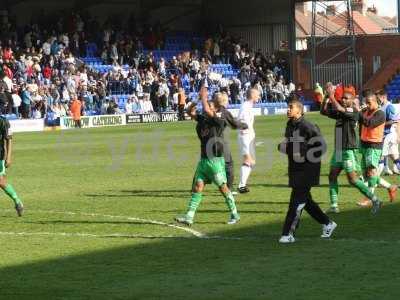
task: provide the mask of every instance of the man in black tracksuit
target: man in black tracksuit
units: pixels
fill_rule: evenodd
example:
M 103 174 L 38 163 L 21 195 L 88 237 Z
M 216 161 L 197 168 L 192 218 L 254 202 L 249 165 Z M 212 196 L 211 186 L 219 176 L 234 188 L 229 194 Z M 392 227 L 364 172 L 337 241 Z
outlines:
M 225 137 L 224 138 L 224 154 L 225 164 L 227 179 L 227 184 L 230 190 L 233 191 L 234 174 L 233 165 L 233 160 L 229 145 L 229 143 Z M 231 113 L 224 107 L 222 109 L 221 107 L 221 112 L 222 116 L 225 121 L 225 127 L 228 126 L 233 129 L 235 130 L 239 129 L 240 130 L 244 130 L 248 128 L 247 124 L 241 122 L 233 117 Z
M 318 222 L 323 226 L 322 238 L 329 238 L 336 227 L 336 223 L 330 221 L 329 217 L 321 210 L 317 203 L 313 201 L 310 191 L 313 186 L 318 186 L 320 177 L 321 159 L 326 150 L 326 144 L 320 132 L 319 128 L 306 120 L 303 115 L 303 105 L 298 99 L 293 99 L 289 102 L 287 115 L 289 120 L 285 132 L 285 140 L 278 146 L 280 151 L 288 156 L 288 163 L 289 185 L 292 189 L 289 206 L 282 232 L 280 243 L 291 243 L 295 242 L 294 233 L 298 225 L 303 208 Z

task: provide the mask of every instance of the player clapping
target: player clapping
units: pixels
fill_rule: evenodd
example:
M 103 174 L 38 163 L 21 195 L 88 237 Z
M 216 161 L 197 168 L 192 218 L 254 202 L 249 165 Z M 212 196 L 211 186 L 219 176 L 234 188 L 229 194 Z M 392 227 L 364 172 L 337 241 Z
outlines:
M 218 93 L 214 96 L 211 107 L 208 102 L 208 94 L 207 90 L 204 86 L 200 92 L 200 96 L 203 107 L 203 113 L 196 113 L 192 104 L 189 108 L 191 117 L 197 121 L 196 131 L 201 144 L 201 158 L 197 166 L 193 182 L 192 193 L 187 212 L 184 216 L 179 216 L 175 218 L 176 222 L 191 226 L 193 224 L 195 213 L 202 199 L 202 193 L 206 184 L 215 183 L 223 196 L 230 212 L 230 216 L 228 224 L 236 224 L 240 219 L 232 192 L 228 189 L 227 182 L 224 157 L 224 147 L 223 132 L 226 125 L 224 120 L 220 111 L 222 107 L 226 105 L 227 99 L 222 93 Z

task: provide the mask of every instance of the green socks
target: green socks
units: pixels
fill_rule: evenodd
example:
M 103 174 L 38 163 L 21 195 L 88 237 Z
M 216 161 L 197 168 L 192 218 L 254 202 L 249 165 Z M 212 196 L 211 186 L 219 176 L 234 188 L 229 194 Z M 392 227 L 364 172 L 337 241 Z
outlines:
M 200 193 L 192 193 L 191 199 L 189 203 L 189 208 L 187 213 L 187 217 L 193 219 L 196 211 L 202 199 L 202 194 Z
M 200 204 L 202 200 L 202 193 L 192 193 L 191 200 L 190 198 L 189 206 L 187 214 L 186 213 L 187 218 L 193 219 L 197 209 Z M 234 196 L 233 198 L 232 192 L 227 192 L 229 193 L 224 194 L 225 201 L 232 215 L 237 215 L 237 209 L 235 203 Z
M 237 209 L 235 203 L 234 196 L 233 198 L 232 192 L 229 191 L 228 193 L 224 194 L 225 201 L 230 211 L 233 215 L 237 215 Z
M 12 199 L 15 205 L 20 204 L 21 204 L 21 201 L 15 191 L 11 184 L 9 184 L 3 189 L 6 194 Z
M 365 183 L 359 179 L 359 180 L 356 181 L 355 185 L 360 192 L 369 199 L 372 200 L 374 198 L 374 194 L 373 194 Z
M 337 207 L 338 205 L 338 196 L 339 188 L 337 180 L 336 182 L 331 182 L 329 183 L 329 187 L 330 199 L 331 207 Z
M 377 176 L 372 176 L 367 179 L 368 183 L 368 185 L 370 188 L 374 188 L 378 185 L 379 181 L 379 177 Z

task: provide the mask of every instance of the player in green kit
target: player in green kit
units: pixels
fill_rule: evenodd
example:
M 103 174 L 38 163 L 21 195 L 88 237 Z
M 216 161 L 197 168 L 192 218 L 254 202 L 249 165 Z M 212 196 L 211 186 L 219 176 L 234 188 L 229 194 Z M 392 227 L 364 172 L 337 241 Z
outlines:
M 381 177 L 378 172 L 379 164 L 382 154 L 382 150 L 384 142 L 384 131 L 386 124 L 386 119 L 385 112 L 380 109 L 377 96 L 372 93 L 367 93 L 365 97 L 366 101 L 366 107 L 360 114 L 360 118 L 361 132 L 360 136 L 361 142 L 361 148 L 362 157 L 361 166 L 365 174 L 365 178 L 371 191 L 374 192 L 374 190 L 378 185 L 387 189 L 389 196 L 391 202 L 395 200 L 397 192 L 397 186 L 391 184 Z M 370 206 L 368 199 L 365 199 L 358 204 L 361 206 Z
M 343 169 L 346 173 L 347 177 L 350 184 L 355 187 L 366 197 L 373 202 L 373 208 L 372 212 L 376 213 L 380 207 L 381 202 L 370 190 L 366 184 L 360 179 L 357 173 L 359 168 L 357 160 L 359 140 L 358 139 L 357 125 L 359 118 L 359 112 L 354 102 L 354 96 L 350 93 L 344 93 L 341 104 L 334 98 L 334 91 L 332 87 L 328 92 L 330 97 L 323 103 L 321 111 L 322 114 L 336 120 L 335 133 L 335 149 L 331 159 L 329 179 L 330 203 L 330 209 L 326 212 L 339 213 L 338 200 L 338 194 L 339 190 L 338 181 L 338 177 Z
M 208 94 L 207 90 L 204 86 L 199 93 L 203 108 L 203 113 L 196 113 L 192 105 L 189 112 L 192 118 L 197 121 L 196 131 L 201 144 L 201 158 L 197 166 L 193 182 L 192 193 L 187 213 L 185 215 L 176 217 L 174 221 L 187 225 L 192 225 L 196 211 L 202 199 L 202 193 L 206 184 L 213 183 L 217 185 L 226 202 L 230 212 L 230 218 L 227 224 L 236 224 L 240 219 L 232 192 L 228 189 L 227 182 L 224 157 L 224 143 L 223 134 L 226 122 L 219 110 L 226 104 L 227 99 L 222 93 L 218 93 L 213 97 L 212 106 L 208 102 Z
M 14 189 L 11 185 L 7 183 L 6 176 L 6 168 L 10 167 L 11 163 L 12 145 L 12 133 L 10 129 L 10 124 L 7 119 L 0 115 L 0 186 L 7 195 L 13 200 L 18 216 L 22 217 L 23 211 L 23 205 L 21 201 L 17 195 Z

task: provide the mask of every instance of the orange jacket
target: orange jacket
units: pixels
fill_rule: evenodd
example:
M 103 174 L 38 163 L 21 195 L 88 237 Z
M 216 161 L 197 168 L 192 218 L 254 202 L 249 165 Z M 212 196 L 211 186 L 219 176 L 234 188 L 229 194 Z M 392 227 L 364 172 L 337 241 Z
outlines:
M 361 141 L 369 143 L 381 143 L 383 142 L 384 134 L 385 122 L 383 122 L 383 123 L 373 128 L 362 125 L 361 134 Z M 368 120 L 374 117 L 375 115 L 379 110 L 378 110 L 370 114 L 368 111 L 367 111 L 363 113 L 363 118 L 364 120 Z
M 81 116 L 82 102 L 77 99 L 75 99 L 71 104 L 70 110 L 72 115 L 73 120 L 80 120 Z
M 187 98 L 185 94 L 185 92 L 179 92 L 178 95 L 178 105 L 184 105 L 186 104 L 186 100 Z

